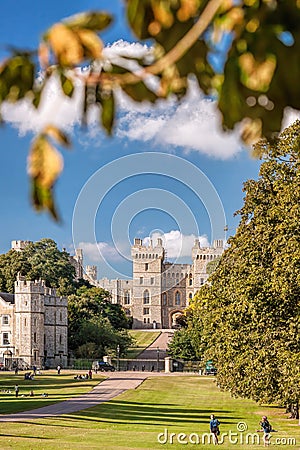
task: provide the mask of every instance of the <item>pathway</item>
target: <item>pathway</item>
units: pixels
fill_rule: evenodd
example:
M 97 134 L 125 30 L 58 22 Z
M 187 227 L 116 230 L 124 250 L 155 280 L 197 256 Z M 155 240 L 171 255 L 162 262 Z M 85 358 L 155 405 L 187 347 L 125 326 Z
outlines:
M 180 375 L 182 374 L 171 374 L 147 372 L 127 372 L 112 372 L 107 379 L 100 383 L 88 393 L 55 404 L 32 410 L 14 414 L 4 415 L 0 415 L 0 422 L 18 422 L 26 420 L 59 416 L 63 414 L 69 414 L 90 408 L 104 402 L 108 401 L 122 393 L 130 389 L 136 389 L 148 376 Z M 167 354 L 168 343 L 172 337 L 172 332 L 162 332 L 158 338 L 145 350 L 139 355 L 139 359 L 157 359 L 157 348 L 160 348 L 160 358 L 163 359 Z
M 109 378 L 100 383 L 88 393 L 51 405 L 29 411 L 7 415 L 0 415 L 0 422 L 15 422 L 39 418 L 50 417 L 77 412 L 97 405 L 110 400 L 128 389 L 136 389 L 150 374 L 146 372 L 141 373 L 133 372 L 113 372 Z
M 167 355 L 168 344 L 172 338 L 173 336 L 173 332 L 171 331 L 166 331 L 168 332 L 163 331 L 154 342 L 141 353 L 138 355 L 138 359 L 147 359 L 156 360 L 157 356 L 157 350 L 159 347 L 159 356 L 161 360 L 165 358 Z

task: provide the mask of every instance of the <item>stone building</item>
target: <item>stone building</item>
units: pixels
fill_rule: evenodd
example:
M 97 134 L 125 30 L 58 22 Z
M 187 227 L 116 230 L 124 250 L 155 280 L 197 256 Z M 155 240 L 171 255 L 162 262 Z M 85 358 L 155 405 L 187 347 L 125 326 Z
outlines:
M 207 264 L 223 254 L 223 240 L 215 240 L 212 247 L 202 248 L 198 239 L 195 240 L 195 244 L 192 250 L 192 264 L 175 264 L 165 261 L 165 250 L 161 239 L 159 238 L 154 246 L 151 240 L 149 247 L 144 245 L 141 239 L 136 238 L 131 249 L 131 253 L 133 264 L 133 280 L 109 280 L 105 278 L 97 281 L 97 285 L 110 292 L 113 303 L 118 303 L 122 305 L 127 315 L 133 317 L 133 328 L 170 328 L 176 326 L 176 319 L 182 312 L 196 293 L 207 280 L 209 275 L 206 270 Z
M 46 366 L 55 368 L 59 363 L 62 367 L 67 365 L 67 327 L 68 323 L 67 312 L 67 299 L 56 295 L 55 289 L 46 287 L 44 281 L 27 281 L 24 277 L 18 276 L 15 285 L 14 294 L 0 293 L 0 360 L 7 368 L 18 367 Z

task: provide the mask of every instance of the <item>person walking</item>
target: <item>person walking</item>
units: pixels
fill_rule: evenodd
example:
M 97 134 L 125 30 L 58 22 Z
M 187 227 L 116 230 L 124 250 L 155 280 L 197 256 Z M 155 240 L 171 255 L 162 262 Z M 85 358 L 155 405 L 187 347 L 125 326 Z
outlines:
M 59 376 L 61 371 L 61 367 L 59 364 L 57 367 L 57 373 Z
M 19 387 L 17 383 L 15 386 L 15 396 L 18 397 L 19 393 Z
M 214 414 L 211 414 L 210 419 L 210 433 L 213 434 L 213 438 L 215 446 L 216 445 L 218 445 L 218 436 L 220 433 L 219 427 L 220 423 L 218 419 L 215 418 Z
M 264 446 L 268 446 L 270 443 L 270 432 L 272 431 L 272 427 L 270 423 L 267 418 L 267 416 L 263 416 L 261 422 L 260 420 L 260 425 L 263 431 L 264 435 L 263 440 L 264 442 Z

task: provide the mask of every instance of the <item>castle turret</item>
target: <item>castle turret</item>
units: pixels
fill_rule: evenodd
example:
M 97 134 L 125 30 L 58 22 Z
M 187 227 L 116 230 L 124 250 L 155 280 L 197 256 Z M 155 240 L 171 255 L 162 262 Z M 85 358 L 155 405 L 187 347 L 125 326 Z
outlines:
M 161 328 L 161 281 L 162 269 L 165 253 L 161 238 L 154 246 L 151 240 L 149 246 L 144 246 L 141 239 L 135 237 L 131 252 L 133 263 L 133 301 L 132 314 L 134 318 L 133 323 L 133 328 L 152 328 L 154 327 Z
M 12 249 L 16 251 L 21 251 L 25 249 L 25 247 L 32 243 L 32 241 L 22 240 L 14 240 L 12 241 L 11 242 L 11 249 Z
M 35 281 L 28 281 L 23 276 L 18 275 L 15 285 L 15 353 L 18 358 L 26 362 L 30 367 L 34 366 L 41 367 L 45 365 L 51 367 L 55 367 L 59 364 L 65 366 L 67 363 L 67 299 L 57 296 L 55 289 L 48 288 L 43 280 Z
M 28 281 L 19 275 L 15 284 L 15 315 L 16 319 L 15 323 L 16 337 L 15 341 L 16 355 L 27 363 L 30 367 L 34 365 L 41 366 L 44 358 L 44 303 L 43 298 L 45 286 L 44 281 Z

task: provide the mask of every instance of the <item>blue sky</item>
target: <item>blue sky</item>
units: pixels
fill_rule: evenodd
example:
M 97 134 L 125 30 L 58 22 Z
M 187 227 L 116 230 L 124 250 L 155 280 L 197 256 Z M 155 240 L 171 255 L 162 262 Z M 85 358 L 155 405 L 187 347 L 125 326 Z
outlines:
M 112 140 L 92 126 L 88 131 L 82 130 L 73 116 L 66 118 L 65 126 L 73 141 L 72 151 L 63 151 L 65 164 L 64 171 L 56 186 L 56 197 L 63 223 L 57 225 L 45 214 L 37 214 L 30 205 L 29 194 L 30 188 L 26 171 L 26 159 L 34 128 L 41 118 L 32 116 L 30 111 L 19 109 L 11 110 L 5 115 L 9 123 L 0 129 L 1 149 L 1 173 L 0 184 L 2 208 L 0 251 L 5 252 L 9 249 L 11 240 L 18 239 L 38 240 L 43 237 L 49 237 L 55 240 L 59 246 L 71 250 L 73 244 L 72 229 L 72 219 L 75 205 L 81 190 L 91 177 L 108 164 L 118 160 L 119 180 L 105 191 L 105 196 L 96 211 L 87 207 L 81 219 L 81 235 L 74 238 L 85 246 L 85 263 L 98 265 L 99 276 L 130 276 L 129 247 L 134 236 L 145 237 L 158 230 L 170 239 L 170 258 L 173 254 L 174 239 L 188 237 L 183 246 L 188 245 L 197 234 L 210 241 L 212 225 L 201 194 L 204 187 L 202 176 L 207 176 L 219 196 L 225 212 L 225 221 L 232 230 L 239 222 L 232 214 L 243 205 L 242 183 L 248 178 L 257 178 L 259 162 L 251 159 L 247 150 L 241 148 L 237 135 L 225 136 L 217 132 L 215 104 L 201 96 L 193 85 L 189 97 L 179 106 L 171 102 L 154 110 L 147 105 L 137 108 L 123 96 L 120 100 L 120 120 Z M 100 8 L 112 12 L 116 18 L 114 24 L 102 37 L 107 45 L 121 40 L 132 43 L 136 41 L 128 29 L 122 11 L 122 2 L 94 1 L 59 2 L 54 0 L 46 6 L 40 2 L 31 0 L 24 2 L 6 2 L 2 5 L 0 20 L 0 57 L 5 57 L 7 45 L 31 49 L 37 47 L 39 37 L 52 24 L 62 18 L 84 10 Z M 169 154 L 168 164 L 164 167 L 164 159 L 157 158 L 157 166 L 148 174 L 146 166 L 143 175 L 129 175 L 121 157 L 144 154 L 152 152 L 154 159 L 158 155 Z M 168 175 L 168 169 L 176 166 L 177 157 L 183 158 L 182 171 L 187 170 L 184 160 L 200 171 L 196 191 L 191 187 L 196 181 L 180 181 L 180 170 L 173 176 Z M 93 214 L 94 236 L 86 235 L 83 224 Z M 100 195 L 101 187 L 93 191 L 94 201 Z M 181 253 L 182 258 L 189 259 L 186 247 Z M 102 259 L 98 253 L 97 244 L 102 250 Z M 100 175 L 109 173 L 108 165 Z M 134 44 L 133 51 L 141 51 Z M 116 47 L 127 47 L 123 42 Z M 52 114 L 56 115 L 57 110 L 53 109 Z M 220 231 L 224 226 L 218 223 Z M 191 223 L 186 220 L 190 215 Z M 132 159 L 134 168 L 136 159 Z M 136 171 L 140 168 L 137 162 Z

